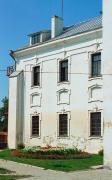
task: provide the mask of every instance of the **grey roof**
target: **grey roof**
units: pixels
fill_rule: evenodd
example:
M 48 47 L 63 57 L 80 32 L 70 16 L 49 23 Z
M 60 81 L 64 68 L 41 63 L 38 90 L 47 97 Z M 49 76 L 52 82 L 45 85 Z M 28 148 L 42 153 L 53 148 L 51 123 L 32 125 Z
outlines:
M 86 21 L 84 21 L 80 23 L 76 24 L 69 28 L 59 36 L 56 38 L 55 39 L 65 38 L 71 36 L 86 32 L 93 30 L 98 29 L 102 27 L 102 16 L 100 16 Z
M 98 16 L 98 17 L 93 18 L 86 21 L 81 22 L 77 24 L 67 27 L 64 27 L 64 29 L 61 35 L 57 36 L 58 37 L 53 38 L 41 43 L 39 43 L 32 45 L 28 45 L 23 47 L 19 49 L 17 49 L 17 51 L 21 50 L 35 46 L 39 46 L 39 45 L 47 43 L 53 41 L 60 39 L 61 39 L 72 36 L 87 32 L 102 28 L 102 16 Z

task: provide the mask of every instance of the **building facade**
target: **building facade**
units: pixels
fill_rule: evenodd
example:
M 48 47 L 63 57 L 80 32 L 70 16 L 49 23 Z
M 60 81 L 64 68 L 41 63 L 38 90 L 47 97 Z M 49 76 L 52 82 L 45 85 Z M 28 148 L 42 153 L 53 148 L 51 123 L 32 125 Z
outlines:
M 10 52 L 10 54 L 13 58 L 15 60 L 16 66 L 15 72 L 12 73 L 9 79 L 9 107 L 8 142 L 9 148 L 15 149 L 19 143 L 23 143 L 27 146 L 44 146 L 49 145 L 53 146 L 76 147 L 92 153 L 96 153 L 103 148 L 103 135 L 104 131 L 103 112 L 104 107 L 103 104 L 104 99 L 103 96 L 103 87 L 102 64 L 102 17 L 97 17 L 81 23 L 68 27 L 63 27 L 63 21 L 60 17 L 54 16 L 51 21 L 51 30 L 47 30 L 35 33 L 29 35 L 30 41 L 28 46 Z

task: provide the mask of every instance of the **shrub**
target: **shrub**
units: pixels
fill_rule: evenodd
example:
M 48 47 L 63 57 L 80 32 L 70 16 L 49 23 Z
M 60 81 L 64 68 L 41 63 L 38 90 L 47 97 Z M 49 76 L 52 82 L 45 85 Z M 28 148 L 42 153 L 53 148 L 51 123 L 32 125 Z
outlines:
M 98 154 L 98 155 L 103 156 L 104 152 L 103 149 L 99 151 Z
M 20 143 L 17 145 L 17 149 L 24 149 L 25 147 L 26 146 L 22 143 Z

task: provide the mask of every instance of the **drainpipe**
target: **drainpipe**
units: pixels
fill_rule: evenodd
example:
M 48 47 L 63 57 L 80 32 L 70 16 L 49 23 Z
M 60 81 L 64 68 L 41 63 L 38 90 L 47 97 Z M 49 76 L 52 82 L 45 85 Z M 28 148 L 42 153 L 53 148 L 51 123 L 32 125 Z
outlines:
M 15 64 L 14 67 L 15 65 L 15 71 L 16 69 L 16 60 L 14 56 L 14 51 L 11 50 L 10 49 L 9 54 L 12 58 L 14 60 Z

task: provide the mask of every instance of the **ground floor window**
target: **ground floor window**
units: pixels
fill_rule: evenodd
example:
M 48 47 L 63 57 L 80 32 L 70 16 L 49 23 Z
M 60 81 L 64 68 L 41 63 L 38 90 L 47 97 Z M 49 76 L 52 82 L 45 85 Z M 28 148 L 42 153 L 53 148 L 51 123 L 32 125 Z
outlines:
M 90 114 L 90 136 L 101 136 L 101 112 L 94 112 Z
M 31 128 L 32 132 L 32 136 L 39 136 L 39 116 L 32 116 L 32 130 Z
M 59 114 L 59 137 L 67 137 L 68 135 L 68 114 Z

